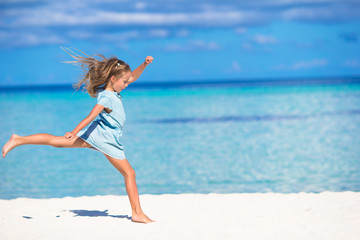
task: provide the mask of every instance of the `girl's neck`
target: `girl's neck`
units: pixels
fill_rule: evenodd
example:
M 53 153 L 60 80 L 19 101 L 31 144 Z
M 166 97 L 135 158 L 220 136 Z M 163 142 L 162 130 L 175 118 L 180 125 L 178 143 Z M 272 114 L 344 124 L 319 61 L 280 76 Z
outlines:
M 114 90 L 109 88 L 105 88 L 104 90 L 115 92 Z
M 115 91 L 115 90 L 109 83 L 105 88 L 104 90 L 112 91 L 113 92 L 119 93 L 122 91 L 119 92 Z
M 107 85 L 109 86 L 106 86 L 105 90 L 111 91 L 115 92 L 115 91 L 111 85 Z

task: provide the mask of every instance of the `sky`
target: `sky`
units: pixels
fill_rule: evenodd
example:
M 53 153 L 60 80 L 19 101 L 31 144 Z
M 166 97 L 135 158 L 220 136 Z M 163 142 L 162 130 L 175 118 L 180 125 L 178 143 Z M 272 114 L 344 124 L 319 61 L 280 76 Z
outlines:
M 80 67 L 61 62 L 74 60 L 60 47 L 78 49 L 90 55 L 101 53 L 107 57 L 115 56 L 129 64 L 133 71 L 150 55 L 154 58 L 153 63 L 148 66 L 138 80 L 143 82 L 248 80 L 354 76 L 360 76 L 360 0 L 276 0 L 228 1 L 154 0 L 150 1 L 92 0 L 85 1 L 77 0 L 48 1 L 44 0 L 0 0 L 0 85 L 68 84 L 77 82 L 83 73 Z

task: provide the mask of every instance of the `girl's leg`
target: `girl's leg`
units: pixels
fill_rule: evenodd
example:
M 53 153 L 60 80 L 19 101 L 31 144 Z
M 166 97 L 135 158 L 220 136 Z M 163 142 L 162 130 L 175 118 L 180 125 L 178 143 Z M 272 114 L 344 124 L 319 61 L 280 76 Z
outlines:
M 80 138 L 76 136 L 72 139 L 70 140 L 65 138 L 65 136 L 56 136 L 49 134 L 42 133 L 40 134 L 36 134 L 22 137 L 15 134 L 12 135 L 10 139 L 4 146 L 2 150 L 2 156 L 5 157 L 7 153 L 17 146 L 29 144 L 44 145 L 49 145 L 55 147 L 78 148 L 82 148 L 91 147 L 91 145 L 90 145 Z
M 111 157 L 105 154 L 104 154 L 106 157 L 110 162 L 124 177 L 126 189 L 130 202 L 132 210 L 132 221 L 136 222 L 147 223 L 154 222 L 144 214 L 141 208 L 140 203 L 137 186 L 136 184 L 135 177 L 135 172 L 127 160 L 128 159 L 122 159 L 122 160 L 114 158 Z

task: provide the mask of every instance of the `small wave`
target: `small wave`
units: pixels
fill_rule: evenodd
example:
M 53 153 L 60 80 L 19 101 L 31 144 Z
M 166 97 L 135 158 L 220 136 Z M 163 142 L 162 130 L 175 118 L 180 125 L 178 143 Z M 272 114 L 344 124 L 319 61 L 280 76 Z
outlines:
M 360 115 L 360 110 L 350 110 L 346 111 L 326 112 L 308 115 L 274 115 L 246 116 L 242 115 L 236 116 L 212 117 L 202 118 L 177 118 L 157 119 L 143 120 L 139 122 L 143 123 L 200 123 L 224 122 L 232 122 L 255 121 L 271 121 L 292 120 L 296 120 L 313 118 L 326 116 L 341 115 Z

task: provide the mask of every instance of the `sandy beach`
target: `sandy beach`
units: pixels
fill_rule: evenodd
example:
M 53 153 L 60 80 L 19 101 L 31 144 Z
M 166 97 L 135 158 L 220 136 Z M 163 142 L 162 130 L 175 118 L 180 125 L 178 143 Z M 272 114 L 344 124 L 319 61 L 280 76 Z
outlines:
M 304 240 L 317 239 L 360 239 L 360 192 L 323 192 L 321 193 L 306 193 L 288 194 L 272 193 L 212 194 L 144 195 L 140 196 L 144 212 L 158 222 L 147 224 L 132 223 L 130 219 L 131 213 L 127 196 L 110 196 L 72 197 L 45 199 L 20 198 L 9 200 L 0 200 L 0 239 L 138 239 L 283 239 L 300 239 Z

